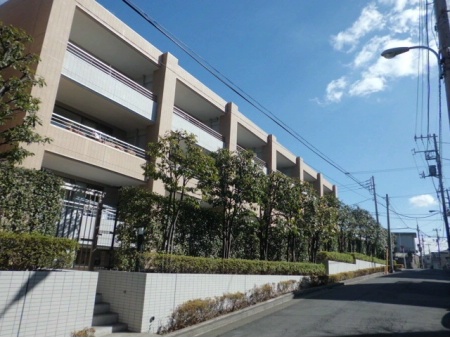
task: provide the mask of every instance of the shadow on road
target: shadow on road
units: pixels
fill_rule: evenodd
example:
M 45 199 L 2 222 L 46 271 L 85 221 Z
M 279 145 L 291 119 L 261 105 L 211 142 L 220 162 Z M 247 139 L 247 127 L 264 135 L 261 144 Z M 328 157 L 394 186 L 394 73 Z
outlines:
M 370 333 L 362 335 L 353 335 L 348 337 L 448 337 L 449 335 L 449 331 L 445 330 L 441 330 L 439 331 L 422 331 L 416 332 L 394 333 L 388 333 L 384 334 L 376 333 L 370 334 Z
M 338 288 L 339 292 L 330 291 L 320 292 L 315 292 L 302 296 L 301 294 L 294 297 L 294 299 L 306 297 L 312 299 L 330 300 L 339 301 L 357 301 L 400 305 L 411 306 L 435 308 L 442 309 L 446 311 L 450 311 L 450 272 L 446 270 L 406 270 L 399 272 L 367 280 L 358 284 L 343 285 Z M 450 336 L 448 331 L 444 329 L 443 331 L 429 332 L 415 332 L 382 334 L 376 333 L 372 334 L 368 333 L 360 336 Z M 450 312 L 447 312 L 441 319 L 441 323 L 444 328 L 450 329 Z

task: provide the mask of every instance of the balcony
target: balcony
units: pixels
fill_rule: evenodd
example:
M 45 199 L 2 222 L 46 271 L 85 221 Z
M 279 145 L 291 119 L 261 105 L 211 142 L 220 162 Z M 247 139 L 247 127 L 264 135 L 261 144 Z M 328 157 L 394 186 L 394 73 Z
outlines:
M 82 49 L 69 42 L 67 49 L 63 66 L 62 74 L 69 79 L 103 96 L 143 117 L 151 121 L 156 121 L 156 99 L 153 93 L 108 65 L 97 59 Z
M 262 169 L 265 174 L 267 174 L 268 170 L 267 171 L 267 166 L 266 162 L 259 158 L 255 155 L 253 159 L 254 162 Z M 237 151 L 242 152 L 247 150 L 241 146 L 237 145 Z
M 64 117 L 54 113 L 51 119 L 51 124 L 77 134 L 106 145 L 115 148 L 119 150 L 141 158 L 145 158 L 145 151 L 138 147 L 132 145 L 116 138 L 92 128 L 88 127 Z
M 223 136 L 219 133 L 188 114 L 180 109 L 174 106 L 174 113 L 172 121 L 172 130 L 183 130 L 189 133 L 196 135 L 198 145 L 209 151 L 213 152 L 224 147 L 224 143 Z

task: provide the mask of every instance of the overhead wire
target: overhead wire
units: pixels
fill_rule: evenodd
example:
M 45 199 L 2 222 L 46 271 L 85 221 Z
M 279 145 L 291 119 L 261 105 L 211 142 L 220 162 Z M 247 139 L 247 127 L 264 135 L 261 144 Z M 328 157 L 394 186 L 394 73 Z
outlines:
M 240 97 L 301 143 L 308 149 L 320 158 L 356 183 L 355 187 L 344 188 L 357 194 L 356 190 L 369 189 L 366 185 L 355 177 L 354 174 L 364 173 L 362 172 L 349 172 L 317 148 L 289 126 L 268 109 L 243 90 L 204 59 L 153 19 L 146 13 L 129 0 L 122 0 L 139 15 L 164 35 L 181 49 L 196 62 L 215 77 L 217 79 L 224 84 Z M 429 134 L 429 103 L 427 100 L 427 134 Z M 412 169 L 410 168 L 398 168 L 396 169 L 390 169 L 382 170 L 386 172 L 398 170 Z M 430 87 L 428 78 L 427 86 L 429 98 Z M 425 23 L 427 33 L 428 31 L 428 22 Z M 416 97 L 416 105 L 418 106 L 419 99 Z M 427 63 L 429 69 L 429 59 Z M 418 169 L 417 162 L 415 167 Z M 416 113 L 416 122 L 418 118 Z M 416 106 L 416 111 L 419 110 Z M 416 128 L 417 130 L 417 121 Z M 428 38 L 427 43 L 428 46 Z
M 146 13 L 129 0 L 123 0 L 126 4 L 144 19 L 174 43 L 196 62 L 215 77 L 217 79 L 224 84 L 240 97 L 252 106 L 302 144 L 308 149 L 320 158 L 355 182 L 362 186 L 364 185 L 359 180 L 337 163 L 317 148 L 285 123 L 267 108 L 243 90 L 204 59 L 166 29 L 158 23 Z

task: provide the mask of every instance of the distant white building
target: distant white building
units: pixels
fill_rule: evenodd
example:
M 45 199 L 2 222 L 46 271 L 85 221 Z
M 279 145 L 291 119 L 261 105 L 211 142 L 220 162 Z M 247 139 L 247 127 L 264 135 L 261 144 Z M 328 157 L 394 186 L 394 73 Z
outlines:
M 393 256 L 395 261 L 399 264 L 403 264 L 405 268 L 419 268 L 419 258 L 417 255 L 417 250 L 415 242 L 416 234 L 415 232 L 406 232 L 404 233 L 391 233 L 394 237 L 394 241 Z

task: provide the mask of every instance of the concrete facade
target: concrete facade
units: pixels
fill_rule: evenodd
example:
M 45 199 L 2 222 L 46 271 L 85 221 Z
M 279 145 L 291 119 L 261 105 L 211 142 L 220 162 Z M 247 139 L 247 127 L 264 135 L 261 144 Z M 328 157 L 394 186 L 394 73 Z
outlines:
M 41 99 L 39 115 L 43 122 L 38 132 L 54 139 L 51 144 L 28 146 L 35 154 L 24 162 L 24 167 L 50 170 L 72 182 L 81 182 L 104 191 L 124 186 L 149 185 L 154 192 L 164 193 L 161 182 L 146 182 L 141 167 L 145 162 L 145 150 L 147 142 L 156 140 L 170 130 L 181 129 L 196 134 L 199 145 L 210 151 L 225 147 L 231 150 L 252 149 L 264 172 L 280 171 L 289 176 L 310 182 L 320 194 L 337 194 L 337 187 L 326 180 L 323 175 L 310 167 L 300 158 L 278 142 L 275 135 L 269 135 L 241 113 L 237 105 L 222 98 L 181 67 L 176 57 L 160 51 L 94 0 L 11 0 L 0 6 L 0 20 L 24 29 L 35 38 L 30 50 L 40 55 L 41 60 L 35 72 L 46 80 L 46 87 L 32 89 L 32 95 Z

